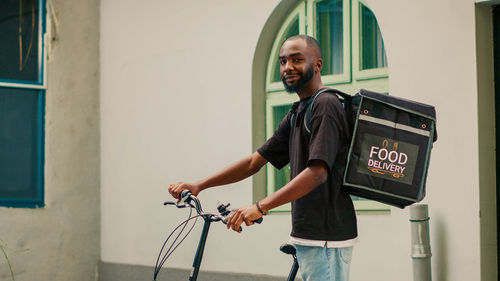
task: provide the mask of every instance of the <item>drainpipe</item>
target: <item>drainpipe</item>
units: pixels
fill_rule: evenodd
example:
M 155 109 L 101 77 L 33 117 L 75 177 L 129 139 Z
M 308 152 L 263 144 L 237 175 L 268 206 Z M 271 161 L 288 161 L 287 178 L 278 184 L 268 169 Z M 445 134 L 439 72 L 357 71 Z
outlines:
M 412 248 L 413 273 L 414 281 L 432 281 L 431 268 L 431 251 L 430 242 L 429 227 L 428 204 L 418 204 L 410 207 L 411 236 Z

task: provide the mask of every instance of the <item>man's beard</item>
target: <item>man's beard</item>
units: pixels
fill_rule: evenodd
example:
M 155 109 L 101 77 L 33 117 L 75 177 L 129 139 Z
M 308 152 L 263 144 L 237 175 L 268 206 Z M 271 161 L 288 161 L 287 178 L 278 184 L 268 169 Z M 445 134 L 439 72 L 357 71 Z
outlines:
M 314 67 L 310 66 L 306 70 L 305 74 L 300 74 L 301 76 L 299 80 L 297 81 L 295 85 L 288 85 L 285 80 L 284 75 L 281 78 L 286 91 L 289 93 L 295 93 L 299 91 L 311 80 L 314 75 Z

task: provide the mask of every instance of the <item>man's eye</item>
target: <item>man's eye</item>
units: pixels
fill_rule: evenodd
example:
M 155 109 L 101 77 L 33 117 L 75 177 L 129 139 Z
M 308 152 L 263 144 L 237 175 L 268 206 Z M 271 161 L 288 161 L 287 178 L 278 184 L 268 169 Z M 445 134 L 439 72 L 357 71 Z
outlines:
M 286 61 L 284 60 L 280 60 L 279 63 L 281 65 L 285 65 L 286 63 Z
M 303 60 L 300 58 L 295 58 L 294 57 L 293 62 L 299 62 Z

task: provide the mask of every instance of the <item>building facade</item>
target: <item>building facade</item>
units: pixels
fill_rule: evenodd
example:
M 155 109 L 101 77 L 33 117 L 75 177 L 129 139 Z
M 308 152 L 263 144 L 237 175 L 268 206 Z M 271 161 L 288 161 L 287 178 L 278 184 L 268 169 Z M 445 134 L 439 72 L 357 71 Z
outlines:
M 433 279 L 438 280 L 497 280 L 497 248 L 495 98 L 495 27 L 495 1 L 453 0 L 430 1 L 368 0 L 321 1 L 315 0 L 193 1 L 73 1 L 47 0 L 41 2 L 44 18 L 43 55 L 45 81 L 37 84 L 44 98 L 43 115 L 43 177 L 41 205 L 15 206 L 10 198 L 2 202 L 0 242 L 9 259 L 0 259 L 0 280 L 44 280 L 152 280 L 153 267 L 162 244 L 170 232 L 188 216 L 187 211 L 162 205 L 171 199 L 166 189 L 170 183 L 200 179 L 251 153 L 263 143 L 279 117 L 294 97 L 281 93 L 273 61 L 280 40 L 295 33 L 309 34 L 321 38 L 329 63 L 323 77 L 326 84 L 353 94 L 361 87 L 434 105 L 437 111 L 438 140 L 432 149 L 426 197 L 421 203 L 429 204 Z M 290 270 L 291 258 L 279 252 L 279 246 L 289 238 L 291 216 L 285 207 L 265 217 L 263 224 L 245 228 L 241 234 L 227 231 L 223 224 L 214 224 L 210 230 L 200 275 L 215 280 L 282 280 Z M 358 201 L 359 242 L 354 248 L 350 280 L 412 280 L 409 210 Z M 273 191 L 286 176 L 269 168 L 240 183 L 204 191 L 200 195 L 205 210 L 214 212 L 218 203 L 230 203 L 234 207 L 245 206 Z M 199 221 L 193 231 L 167 261 L 157 280 L 185 280 L 192 263 L 202 225 Z M 5 91 L 26 87 L 3 79 L 0 84 L 0 100 Z M 17 0 L 14 5 L 29 3 Z

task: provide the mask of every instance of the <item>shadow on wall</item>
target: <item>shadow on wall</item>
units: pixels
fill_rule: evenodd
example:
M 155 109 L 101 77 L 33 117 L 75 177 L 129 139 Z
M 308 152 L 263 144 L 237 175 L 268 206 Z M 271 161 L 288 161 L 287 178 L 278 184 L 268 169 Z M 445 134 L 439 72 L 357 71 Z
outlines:
M 439 215 L 432 219 L 434 220 L 434 229 L 430 229 L 431 233 L 434 232 L 435 241 L 435 245 L 431 245 L 432 248 L 434 248 L 434 253 L 439 253 L 436 255 L 433 254 L 434 261 L 433 266 L 433 280 L 448 281 L 447 275 L 448 269 L 448 263 L 447 254 L 448 250 L 447 237 L 447 232 L 446 227 L 444 221 Z

